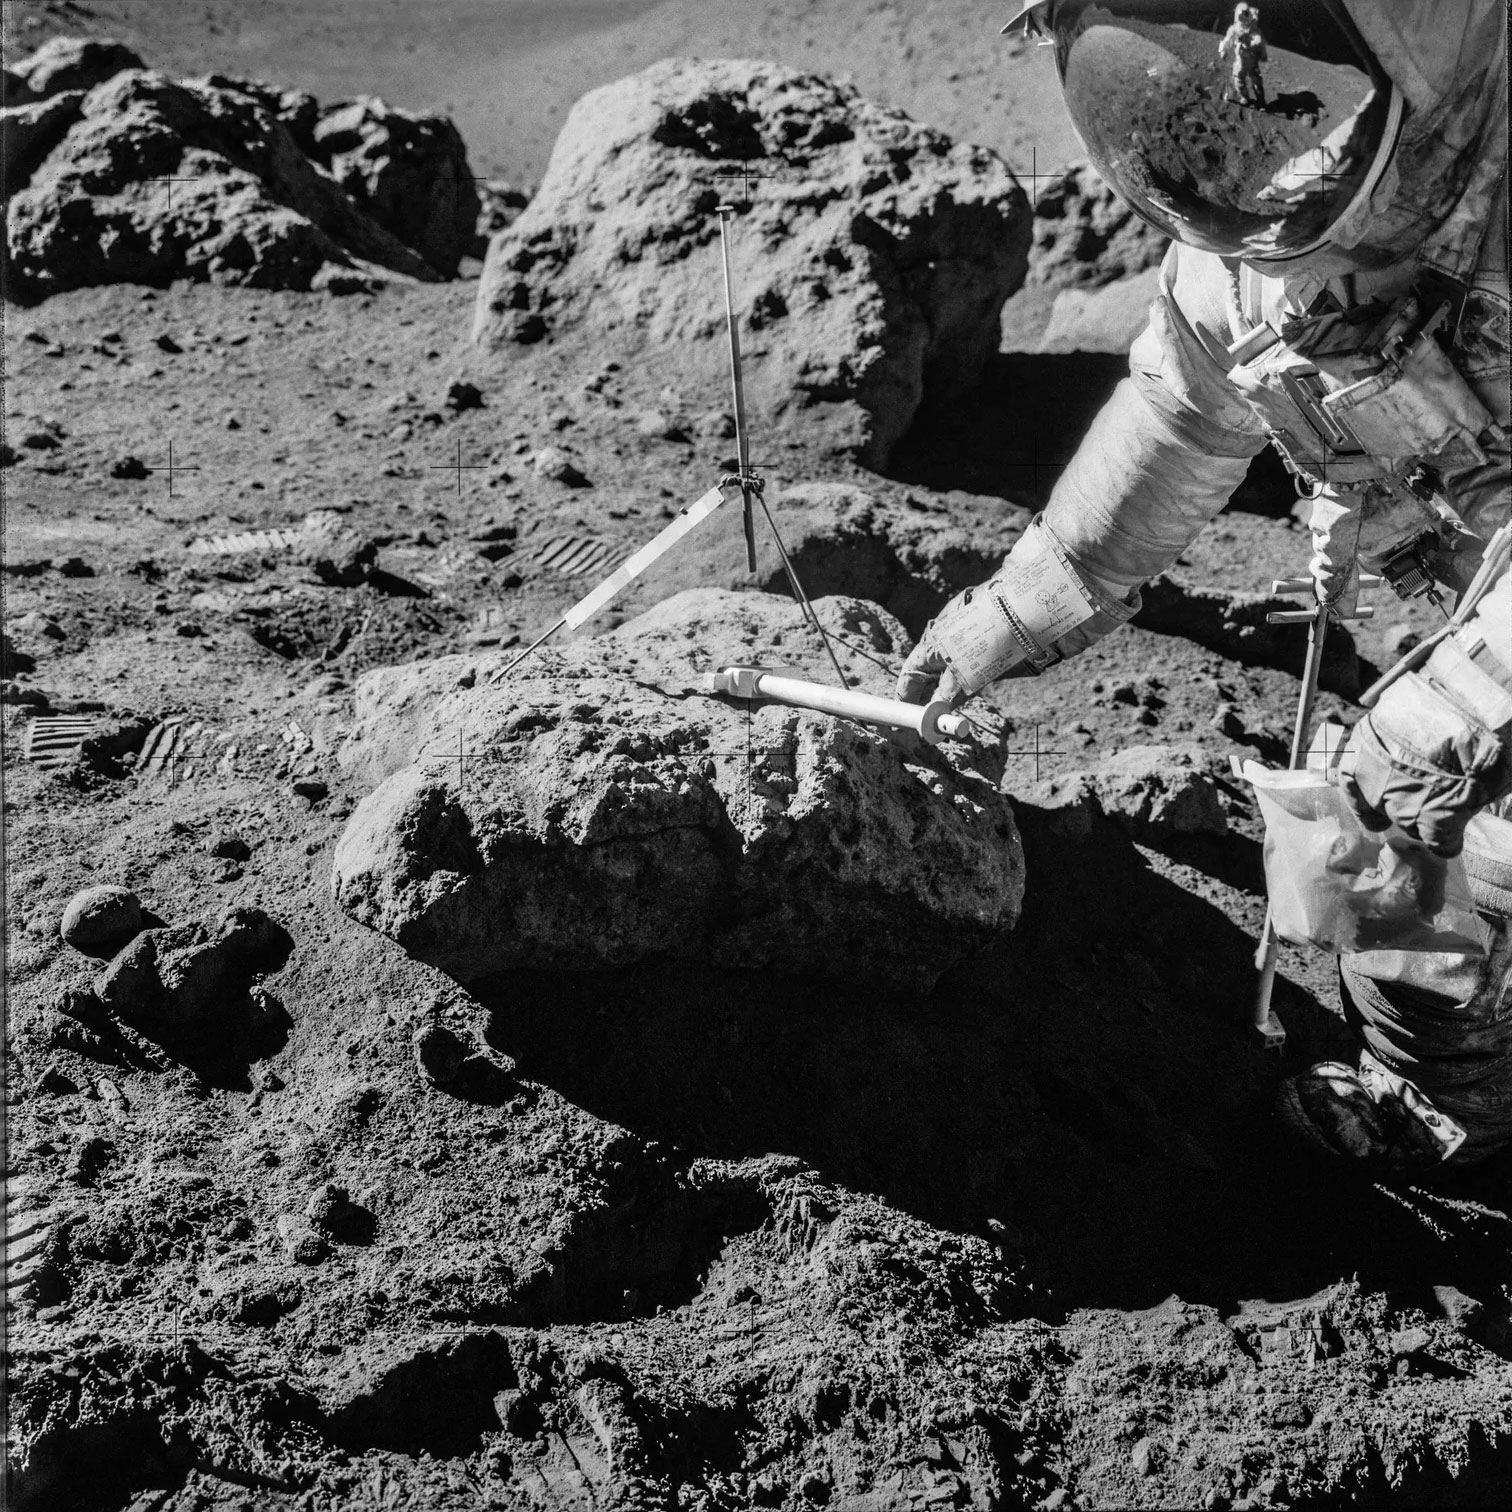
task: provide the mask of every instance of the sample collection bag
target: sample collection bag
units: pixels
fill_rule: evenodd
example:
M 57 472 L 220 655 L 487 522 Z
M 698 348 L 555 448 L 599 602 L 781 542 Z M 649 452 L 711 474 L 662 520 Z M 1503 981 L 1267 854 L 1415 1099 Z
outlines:
M 1340 954 L 1381 950 L 1452 952 L 1484 956 L 1488 937 L 1472 898 L 1468 877 L 1460 858 L 1444 861 L 1393 828 L 1378 834 L 1364 828 L 1339 790 L 1321 770 L 1275 770 L 1247 760 L 1242 773 L 1254 788 L 1265 823 L 1264 866 L 1274 928 L 1282 939 Z

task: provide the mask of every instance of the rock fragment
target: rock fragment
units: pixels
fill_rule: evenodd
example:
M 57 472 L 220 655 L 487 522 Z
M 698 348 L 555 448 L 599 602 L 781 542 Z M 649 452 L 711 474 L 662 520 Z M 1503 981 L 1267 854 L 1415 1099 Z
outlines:
M 84 889 L 75 895 L 65 910 L 59 925 L 59 932 L 64 941 L 75 949 L 92 954 L 115 953 L 142 929 L 142 911 L 139 899 L 127 888 L 104 885 Z
M 536 476 L 572 487 L 589 487 L 589 479 L 564 451 L 554 446 L 547 446 L 536 451 L 531 458 L 531 467 Z

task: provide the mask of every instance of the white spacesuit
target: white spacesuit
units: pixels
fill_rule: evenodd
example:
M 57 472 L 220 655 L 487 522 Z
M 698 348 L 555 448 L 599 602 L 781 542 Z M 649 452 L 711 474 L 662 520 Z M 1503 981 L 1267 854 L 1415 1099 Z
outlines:
M 1099 171 L 1138 213 L 1174 237 L 1148 327 L 1132 347 L 1130 368 L 1030 528 L 993 578 L 953 600 L 927 629 L 898 682 L 902 698 L 963 697 L 1004 676 L 1040 673 L 1126 622 L 1139 610 L 1138 586 L 1170 565 L 1227 500 L 1256 452 L 1274 443 L 1313 504 L 1314 573 L 1320 598 L 1342 614 L 1352 607 L 1361 562 L 1401 591 L 1463 592 L 1510 513 L 1506 18 L 1501 0 L 1260 0 L 1253 8 L 1266 57 L 1265 104 L 1234 100 L 1220 51 L 1228 6 L 1141 0 L 1040 0 L 1015 19 L 1052 38 L 1070 115 Z M 1280 1108 L 1289 1125 L 1316 1146 L 1390 1172 L 1478 1159 L 1512 1142 L 1512 823 L 1498 814 L 1512 785 L 1512 574 L 1502 572 L 1471 614 L 1354 727 L 1344 788 L 1367 825 L 1394 824 L 1442 855 L 1463 853 L 1493 945 L 1487 957 L 1379 951 L 1342 960 L 1344 1011 L 1366 1046 L 1359 1069 L 1330 1063 L 1285 1084 Z M 1451 1150 L 1432 1131 L 1448 1122 L 1464 1132 Z

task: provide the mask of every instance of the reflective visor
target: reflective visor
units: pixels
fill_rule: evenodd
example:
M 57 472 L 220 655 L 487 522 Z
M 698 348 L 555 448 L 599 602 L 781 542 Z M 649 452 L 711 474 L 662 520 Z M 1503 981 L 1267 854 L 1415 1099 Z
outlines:
M 1136 212 L 1172 236 L 1197 248 L 1256 261 L 1295 258 L 1327 242 L 1331 229 L 1369 192 L 1389 159 L 1401 107 L 1393 86 L 1335 0 L 1262 0 L 1239 6 L 1203 0 L 1119 0 L 1101 4 L 1056 0 L 1034 18 L 1052 34 L 1069 114 L 1095 166 Z

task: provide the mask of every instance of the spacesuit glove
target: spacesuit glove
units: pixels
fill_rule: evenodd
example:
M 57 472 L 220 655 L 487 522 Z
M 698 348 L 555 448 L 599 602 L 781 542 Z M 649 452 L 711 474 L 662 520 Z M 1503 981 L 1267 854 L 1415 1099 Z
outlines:
M 896 697 L 904 702 L 923 705 L 935 699 L 945 700 L 954 707 L 968 696 L 948 664 L 935 637 L 936 621 L 931 620 L 905 661 L 896 682 Z
M 1313 550 L 1309 565 L 1317 602 L 1328 606 L 1335 619 L 1350 616 L 1356 612 L 1359 590 L 1359 568 L 1358 555 L 1361 521 L 1360 508 L 1326 492 L 1313 501 L 1309 521 Z
M 1358 817 L 1369 830 L 1381 831 L 1392 825 L 1440 857 L 1456 857 L 1463 848 L 1465 828 L 1474 815 L 1512 789 L 1512 725 L 1491 729 L 1438 689 L 1429 678 L 1411 672 L 1387 689 L 1373 710 L 1355 726 L 1340 764 L 1340 786 Z

